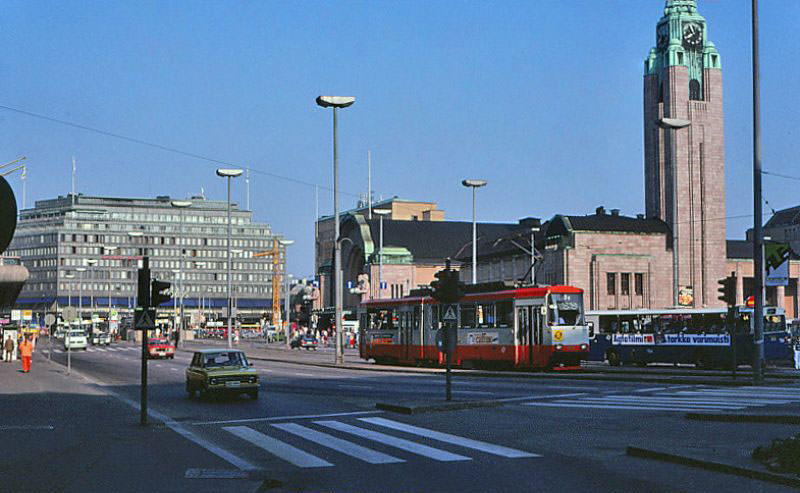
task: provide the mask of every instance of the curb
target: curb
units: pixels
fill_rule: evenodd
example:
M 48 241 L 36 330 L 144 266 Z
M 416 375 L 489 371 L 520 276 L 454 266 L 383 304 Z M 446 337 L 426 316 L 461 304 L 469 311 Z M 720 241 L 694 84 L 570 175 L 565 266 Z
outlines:
M 759 423 L 782 424 L 800 424 L 800 415 L 774 415 L 752 414 L 737 414 L 715 413 L 698 413 L 690 412 L 685 415 L 686 419 L 702 421 L 730 422 L 745 423 Z
M 800 479 L 791 476 L 768 472 L 714 461 L 697 459 L 690 457 L 667 453 L 638 447 L 628 446 L 625 453 L 629 456 L 657 460 L 729 474 L 790 486 L 796 488 L 800 488 Z
M 494 401 L 462 401 L 460 402 L 450 402 L 434 404 L 413 405 L 409 405 L 385 403 L 376 403 L 376 409 L 410 415 L 431 412 L 459 410 L 474 408 L 480 408 L 499 407 L 505 404 L 504 402 Z

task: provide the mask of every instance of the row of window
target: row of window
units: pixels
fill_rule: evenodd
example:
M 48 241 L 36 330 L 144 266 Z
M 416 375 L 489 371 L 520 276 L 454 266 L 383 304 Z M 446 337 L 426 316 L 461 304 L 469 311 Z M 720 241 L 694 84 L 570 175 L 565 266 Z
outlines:
M 89 293 L 101 293 L 106 296 L 110 291 L 113 296 L 118 296 L 124 293 L 136 293 L 136 284 L 83 283 L 82 287 L 76 283 L 59 283 L 59 296 L 65 296 L 76 295 L 82 290 L 85 296 Z M 198 294 L 211 293 L 226 293 L 227 287 L 223 285 L 187 285 L 182 287 L 187 297 L 191 293 L 193 298 Z M 243 294 L 254 294 L 271 295 L 272 291 L 271 286 L 265 285 L 236 285 L 232 286 L 232 295 Z M 56 285 L 55 283 L 30 283 L 25 285 L 24 291 L 39 291 L 54 290 Z
M 115 231 L 123 233 L 134 230 L 146 233 L 165 233 L 169 232 L 176 233 L 213 234 L 224 237 L 227 233 L 227 227 L 212 227 L 172 226 L 147 224 L 107 223 L 102 222 L 96 223 L 82 223 L 64 222 L 64 228 L 68 230 L 93 231 Z M 234 227 L 231 231 L 232 235 L 265 236 L 271 235 L 270 229 L 253 227 L 250 224 L 245 227 Z M 22 227 L 33 227 L 33 225 L 23 224 Z
M 631 294 L 631 273 L 607 273 L 607 294 L 613 296 L 617 294 L 617 278 L 619 275 L 619 294 L 623 296 L 627 296 Z M 634 273 L 633 276 L 634 284 L 633 288 L 635 296 L 642 296 L 644 289 L 644 273 Z

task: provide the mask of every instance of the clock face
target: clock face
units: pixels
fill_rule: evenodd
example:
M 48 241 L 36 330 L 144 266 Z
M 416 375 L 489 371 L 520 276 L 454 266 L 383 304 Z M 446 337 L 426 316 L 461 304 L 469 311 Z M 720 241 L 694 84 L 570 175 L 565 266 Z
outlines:
M 683 29 L 683 44 L 686 49 L 698 49 L 702 47 L 703 41 L 702 26 L 696 23 L 685 23 Z

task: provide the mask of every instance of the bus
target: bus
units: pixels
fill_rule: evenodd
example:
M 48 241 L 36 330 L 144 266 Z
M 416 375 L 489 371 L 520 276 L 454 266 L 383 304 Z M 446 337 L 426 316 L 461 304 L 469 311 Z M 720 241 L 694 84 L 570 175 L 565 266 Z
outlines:
M 642 310 L 602 310 L 585 312 L 590 336 L 589 361 L 607 361 L 612 367 L 624 364 L 635 364 L 645 366 L 650 363 L 694 364 L 697 368 L 731 367 L 735 352 L 737 365 L 750 364 L 753 358 L 753 345 L 752 308 L 736 307 L 732 310 L 732 320 L 728 320 L 728 310 L 724 308 Z M 765 361 L 773 363 L 788 363 L 792 362 L 791 336 L 787 329 L 784 310 L 776 307 L 764 307 L 764 339 Z
M 466 286 L 468 291 L 455 305 L 441 305 L 432 298 L 429 290 L 415 290 L 407 297 L 395 299 L 379 299 L 362 302 L 359 311 L 359 351 L 362 359 L 373 359 L 380 364 L 444 365 L 445 358 L 437 345 L 437 332 L 444 318 L 455 316 L 457 320 L 457 347 L 452 359 L 454 366 L 469 367 L 493 366 L 521 368 L 576 368 L 589 354 L 589 332 L 584 319 L 582 290 L 571 286 L 515 287 L 506 283 L 486 283 Z

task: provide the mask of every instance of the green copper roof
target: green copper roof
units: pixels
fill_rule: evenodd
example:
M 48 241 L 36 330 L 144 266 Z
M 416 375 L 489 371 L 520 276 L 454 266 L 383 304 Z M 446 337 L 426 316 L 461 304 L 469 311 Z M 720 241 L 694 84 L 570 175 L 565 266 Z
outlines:
M 644 69 L 644 75 L 660 74 L 662 69 L 672 66 L 688 66 L 690 78 L 702 81 L 702 68 L 721 68 L 721 60 L 713 42 L 709 41 L 706 20 L 698 12 L 696 0 L 666 0 L 663 17 L 657 22 L 656 33 L 656 46 L 651 49 L 645 60 Z M 690 42 L 694 39 L 695 45 L 687 44 L 687 38 Z

